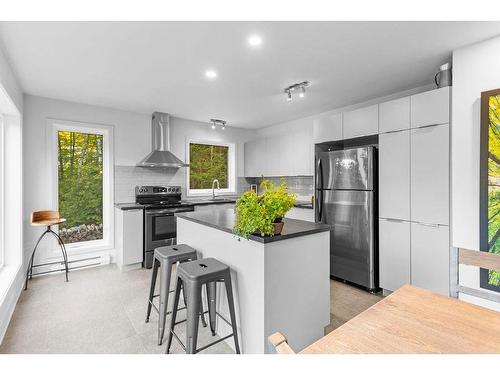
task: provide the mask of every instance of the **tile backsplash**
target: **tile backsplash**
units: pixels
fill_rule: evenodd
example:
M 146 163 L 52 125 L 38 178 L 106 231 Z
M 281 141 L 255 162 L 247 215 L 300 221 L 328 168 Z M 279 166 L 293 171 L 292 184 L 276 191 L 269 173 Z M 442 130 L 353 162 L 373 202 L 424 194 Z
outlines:
M 114 169 L 114 187 L 115 203 L 127 203 L 135 201 L 135 186 L 140 185 L 170 185 L 181 186 L 183 197 L 186 197 L 186 169 L 145 168 L 133 166 L 122 166 L 116 165 Z M 240 194 L 249 188 L 249 183 L 243 177 L 237 179 L 237 193 Z
M 282 177 L 265 177 L 265 179 L 273 181 L 275 184 L 279 184 L 281 179 L 283 178 L 288 187 L 290 192 L 297 194 L 300 198 L 305 197 L 303 198 L 314 196 L 314 183 L 313 176 L 284 176 Z M 255 184 L 259 185 L 262 180 L 261 176 L 258 178 L 246 178 L 247 184 Z

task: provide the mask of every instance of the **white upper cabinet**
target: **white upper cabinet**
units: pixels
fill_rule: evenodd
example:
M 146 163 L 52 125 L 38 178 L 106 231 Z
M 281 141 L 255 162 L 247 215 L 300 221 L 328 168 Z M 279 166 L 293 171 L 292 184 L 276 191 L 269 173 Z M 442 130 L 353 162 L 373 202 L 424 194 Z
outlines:
M 444 124 L 449 122 L 450 102 L 450 88 L 448 87 L 438 89 L 429 91 L 411 96 L 411 128 L 415 128 L 429 125 Z
M 411 279 L 412 285 L 449 296 L 450 261 L 449 256 L 449 228 L 446 226 L 431 226 L 418 223 L 411 223 Z
M 306 127 L 295 132 L 292 136 L 290 151 L 289 155 L 290 159 L 289 165 L 293 175 L 303 175 L 312 176 L 314 173 L 314 152 L 313 133 L 313 129 L 310 127 Z
M 261 156 L 261 163 L 264 176 L 277 176 L 284 175 L 284 166 L 286 162 L 286 155 L 284 155 L 284 151 L 286 147 L 284 137 L 273 137 L 271 138 L 266 138 L 263 140 L 265 144 L 265 152 Z
M 379 106 L 379 133 L 383 133 L 388 132 L 409 129 L 410 127 L 410 96 L 382 103 Z
M 266 153 L 266 139 L 259 139 L 246 142 L 244 146 L 244 175 L 247 177 L 258 177 L 264 174 L 266 166 L 264 158 Z
M 411 220 L 417 222 L 448 225 L 449 221 L 449 124 L 420 128 L 411 130 Z
M 343 113 L 343 138 L 348 139 L 363 136 L 377 134 L 379 129 L 378 124 L 378 104 Z
M 395 132 L 379 135 L 379 216 L 385 218 L 410 220 L 410 130 L 405 131 Z
M 336 114 L 317 118 L 313 122 L 313 143 L 319 143 L 340 140 L 343 138 L 342 131 L 342 113 L 338 113 Z
M 245 143 L 245 159 L 244 161 L 246 177 L 259 177 L 263 175 L 267 177 L 280 176 L 313 175 L 314 165 L 314 145 L 312 139 L 312 127 L 308 126 L 290 133 L 272 137 L 268 137 L 257 140 L 251 141 Z
M 244 175 L 248 177 L 252 177 L 256 176 L 257 150 L 257 140 L 253 140 L 245 143 L 244 146 Z

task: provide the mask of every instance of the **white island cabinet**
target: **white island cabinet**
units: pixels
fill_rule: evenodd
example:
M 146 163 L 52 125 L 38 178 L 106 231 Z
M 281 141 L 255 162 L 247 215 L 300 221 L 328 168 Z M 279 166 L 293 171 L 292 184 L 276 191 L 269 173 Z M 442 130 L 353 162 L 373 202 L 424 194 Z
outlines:
M 284 219 L 283 235 L 271 237 L 252 236 L 248 239 L 239 238 L 232 233 L 234 218 L 234 210 L 217 210 L 177 214 L 177 240 L 196 249 L 201 257 L 206 258 L 210 257 L 215 258 L 229 266 L 231 270 L 237 325 L 242 353 L 260 354 L 274 352 L 268 343 L 267 336 L 277 331 L 285 333 L 292 348 L 299 351 L 323 336 L 325 327 L 330 324 L 330 291 L 329 268 L 330 227 L 320 224 L 290 219 Z M 223 285 L 218 285 L 217 311 L 229 320 L 226 295 Z M 231 329 L 222 319 L 218 318 L 217 325 L 217 334 L 222 337 L 230 333 Z M 231 346 L 234 344 L 231 338 L 225 341 Z

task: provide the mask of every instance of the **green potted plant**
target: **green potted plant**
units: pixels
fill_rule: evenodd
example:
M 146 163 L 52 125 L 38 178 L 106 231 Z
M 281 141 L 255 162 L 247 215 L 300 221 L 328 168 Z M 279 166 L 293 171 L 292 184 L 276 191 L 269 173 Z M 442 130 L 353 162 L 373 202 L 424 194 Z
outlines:
M 288 192 L 288 188 L 283 179 L 277 187 L 273 181 L 265 180 L 259 185 L 264 192 L 259 195 L 254 190 L 250 190 L 244 193 L 236 202 L 235 208 L 236 214 L 236 221 L 233 229 L 236 234 L 246 238 L 253 234 L 257 234 L 263 236 L 272 236 L 281 233 L 284 224 L 282 220 L 284 216 L 294 205 L 296 201 L 296 195 Z

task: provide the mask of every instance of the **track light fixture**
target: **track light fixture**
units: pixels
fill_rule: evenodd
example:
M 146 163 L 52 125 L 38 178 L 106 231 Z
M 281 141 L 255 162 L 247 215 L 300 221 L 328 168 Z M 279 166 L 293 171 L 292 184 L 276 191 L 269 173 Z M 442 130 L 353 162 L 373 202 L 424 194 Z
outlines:
M 310 82 L 308 81 L 302 81 L 304 82 L 297 83 L 289 86 L 284 89 L 284 91 L 287 95 L 287 101 L 290 102 L 292 101 L 292 93 L 296 91 L 300 92 L 299 93 L 299 97 L 304 99 L 306 92 L 306 87 L 310 87 Z
M 225 120 L 217 119 L 210 119 L 212 129 L 216 129 L 216 128 L 218 124 L 221 128 L 221 130 L 225 130 L 226 124 L 227 122 Z

